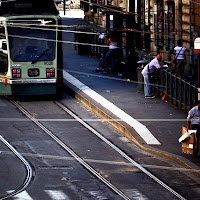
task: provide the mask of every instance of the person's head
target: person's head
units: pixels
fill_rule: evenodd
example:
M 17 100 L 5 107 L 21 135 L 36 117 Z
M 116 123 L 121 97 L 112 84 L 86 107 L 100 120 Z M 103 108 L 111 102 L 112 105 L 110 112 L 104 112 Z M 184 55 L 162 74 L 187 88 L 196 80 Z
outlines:
M 200 111 L 200 100 L 198 100 L 197 103 L 198 108 Z
M 159 53 L 157 56 L 157 60 L 160 61 L 162 60 L 162 57 Z
M 178 46 L 182 46 L 183 41 L 180 39 L 177 41 Z
M 105 35 L 108 39 L 110 36 L 110 31 L 108 30 L 107 29 Z

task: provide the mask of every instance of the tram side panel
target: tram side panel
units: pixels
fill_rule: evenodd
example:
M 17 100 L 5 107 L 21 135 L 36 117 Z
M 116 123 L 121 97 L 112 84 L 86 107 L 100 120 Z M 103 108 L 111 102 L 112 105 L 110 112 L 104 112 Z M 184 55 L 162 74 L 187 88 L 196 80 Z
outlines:
M 0 27 L 0 94 L 4 95 L 8 95 L 12 93 L 11 85 L 7 84 L 7 80 L 11 77 L 7 76 L 8 70 L 8 56 L 7 45 L 5 31 L 5 27 L 1 26 Z
M 58 17 L 58 26 L 59 24 L 58 31 L 58 38 L 57 47 L 58 45 L 57 50 L 57 69 L 58 79 L 58 83 L 61 87 L 63 83 L 63 55 L 62 40 L 62 22 L 60 17 Z

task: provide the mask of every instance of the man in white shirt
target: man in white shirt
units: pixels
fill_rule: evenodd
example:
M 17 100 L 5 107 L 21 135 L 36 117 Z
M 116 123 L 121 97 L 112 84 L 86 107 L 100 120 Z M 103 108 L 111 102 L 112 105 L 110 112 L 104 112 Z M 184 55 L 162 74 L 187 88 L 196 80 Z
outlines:
M 161 68 L 161 65 L 158 63 L 162 60 L 162 56 L 161 55 L 157 55 L 156 58 L 155 58 L 149 63 L 145 66 L 141 73 L 142 73 L 142 74 L 144 78 L 144 90 L 145 98 L 155 98 L 155 96 L 152 96 L 152 92 L 150 83 L 149 78 L 149 74 L 155 71 L 156 68 L 159 69 Z
M 193 154 L 197 156 L 198 155 L 199 147 L 199 142 L 200 126 L 200 100 L 197 102 L 197 106 L 194 107 L 189 111 L 187 119 L 187 130 L 189 130 L 190 124 L 191 122 L 192 128 L 191 126 L 192 130 L 197 130 L 196 137 L 197 135 L 197 149 L 194 149 Z
M 186 48 L 182 46 L 182 40 L 178 40 L 177 43 L 179 45 L 174 48 L 175 59 L 176 57 L 175 71 L 178 77 L 182 77 L 181 76 L 184 71 L 184 67 L 186 59 L 186 53 L 185 55 L 186 49 Z

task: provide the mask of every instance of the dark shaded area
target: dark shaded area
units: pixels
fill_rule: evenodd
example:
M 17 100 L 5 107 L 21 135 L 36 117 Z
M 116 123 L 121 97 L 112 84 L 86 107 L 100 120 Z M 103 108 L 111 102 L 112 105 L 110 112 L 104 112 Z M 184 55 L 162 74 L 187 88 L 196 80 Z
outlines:
M 35 14 L 39 14 L 43 13 L 52 14 L 58 15 L 58 11 L 53 0 L 41 0 L 43 1 L 37 0 L 16 0 L 14 1 L 9 1 L 1 2 L 0 7 L 0 15 L 4 15 L 23 14 L 30 14 L 28 15 Z

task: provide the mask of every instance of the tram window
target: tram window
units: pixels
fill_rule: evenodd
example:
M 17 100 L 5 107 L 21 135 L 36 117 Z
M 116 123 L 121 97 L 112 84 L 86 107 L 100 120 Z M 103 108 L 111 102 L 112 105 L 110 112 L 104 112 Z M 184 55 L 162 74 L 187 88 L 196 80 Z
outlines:
M 56 32 L 52 30 L 46 30 L 32 29 L 16 27 L 8 27 L 8 34 L 12 36 L 9 36 L 9 43 L 11 58 L 14 61 L 19 61 L 23 62 L 28 61 L 33 61 L 48 49 L 49 49 L 44 55 L 43 54 L 39 60 L 40 61 L 51 61 L 55 59 L 56 37 Z M 19 37 L 14 37 L 17 35 Z

